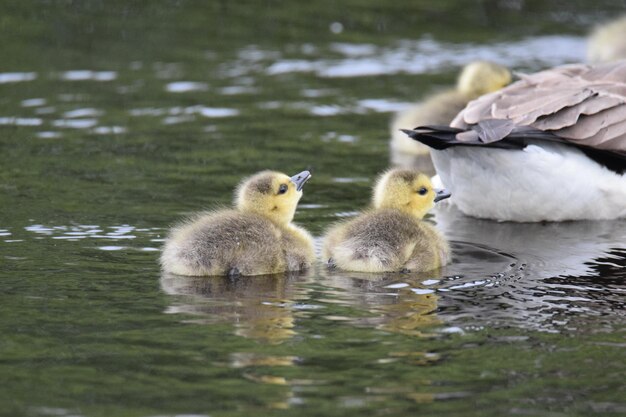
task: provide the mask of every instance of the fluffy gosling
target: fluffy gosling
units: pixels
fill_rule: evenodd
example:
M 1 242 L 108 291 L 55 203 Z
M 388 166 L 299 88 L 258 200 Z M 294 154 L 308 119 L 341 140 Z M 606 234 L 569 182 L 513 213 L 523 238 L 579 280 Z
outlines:
M 587 57 L 589 62 L 594 63 L 603 63 L 617 61 L 622 59 L 626 59 L 626 16 L 622 16 L 615 20 L 610 21 L 596 27 L 589 37 L 587 45 Z
M 407 271 L 422 272 L 438 268 L 448 263 L 449 247 L 447 242 L 432 225 L 421 220 L 436 202 L 447 198 L 451 195 L 446 190 L 435 190 L 427 176 L 415 170 L 401 169 L 392 169 L 382 174 L 378 179 L 373 191 L 372 208 L 363 212 L 355 218 L 332 226 L 325 235 L 323 246 L 323 255 L 330 265 L 348 271 L 377 272 Z
M 235 193 L 235 209 L 222 210 L 200 213 L 172 229 L 166 239 L 160 261 L 164 271 L 181 275 L 227 275 L 231 276 L 271 274 L 289 271 L 299 271 L 309 267 L 314 257 L 314 251 L 311 235 L 303 229 L 291 223 L 305 183 L 311 176 L 308 170 L 291 177 L 275 171 L 262 171 L 242 181 Z

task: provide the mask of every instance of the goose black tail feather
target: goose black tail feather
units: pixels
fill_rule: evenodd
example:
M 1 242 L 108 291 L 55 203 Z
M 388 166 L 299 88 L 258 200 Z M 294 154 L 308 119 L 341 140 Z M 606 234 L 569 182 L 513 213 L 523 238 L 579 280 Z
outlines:
M 427 126 L 421 126 L 411 130 L 401 130 L 410 137 L 436 150 L 444 150 L 451 147 L 460 146 L 521 150 L 529 144 L 538 141 L 546 141 L 559 143 L 578 148 L 594 161 L 619 174 L 626 172 L 626 152 L 598 149 L 573 143 L 548 132 L 526 127 L 517 128 L 502 139 L 490 142 L 483 142 L 473 130 L 468 131 L 452 127 L 431 125 Z M 462 141 L 457 138 L 457 134 L 466 134 Z

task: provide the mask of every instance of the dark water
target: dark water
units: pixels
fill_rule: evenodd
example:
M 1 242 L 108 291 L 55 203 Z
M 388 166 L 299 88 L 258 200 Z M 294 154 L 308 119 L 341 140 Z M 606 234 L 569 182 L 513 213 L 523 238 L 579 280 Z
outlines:
M 362 274 L 328 271 L 319 263 L 308 273 L 237 280 L 188 278 L 162 275 L 156 262 L 166 228 L 186 213 L 230 203 L 232 190 L 241 177 L 267 167 L 294 173 L 310 166 L 314 170 L 295 220 L 318 235 L 330 222 L 353 214 L 367 203 L 372 177 L 388 165 L 387 136 L 390 113 L 432 91 L 453 83 L 458 68 L 469 59 L 488 58 L 524 71 L 585 59 L 585 35 L 592 25 L 626 10 L 624 1 L 540 1 L 341 2 L 201 2 L 161 0 L 148 2 L 96 1 L 0 2 L 0 414 L 10 416 L 150 416 L 349 415 L 578 416 L 626 414 L 625 386 L 626 221 L 543 224 L 497 223 L 467 218 L 446 206 L 431 217 L 452 241 L 454 260 L 445 270 L 426 274 Z

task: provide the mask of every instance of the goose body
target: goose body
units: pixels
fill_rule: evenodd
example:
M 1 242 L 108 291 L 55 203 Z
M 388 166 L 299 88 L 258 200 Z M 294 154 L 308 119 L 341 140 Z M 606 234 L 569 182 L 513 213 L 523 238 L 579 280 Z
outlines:
M 164 272 L 182 275 L 259 275 L 302 270 L 309 267 L 314 257 L 312 238 L 307 231 L 291 223 L 297 203 L 302 194 L 301 188 L 310 175 L 307 170 L 291 178 L 281 173 L 264 171 L 244 181 L 237 190 L 237 204 L 235 209 L 213 211 L 198 214 L 172 229 L 165 243 L 161 257 L 161 264 Z
M 586 65 L 568 65 L 525 76 L 519 81 L 497 92 L 483 96 L 469 104 L 452 122 L 451 127 L 428 127 L 407 132 L 411 137 L 436 149 L 431 155 L 438 175 L 454 196 L 450 201 L 466 214 L 477 217 L 520 222 L 626 218 L 626 78 L 626 60 L 594 67 Z
M 375 188 L 372 208 L 363 212 L 354 219 L 334 225 L 326 232 L 323 247 L 323 255 L 332 265 L 344 270 L 368 272 L 388 272 L 406 270 L 417 272 L 432 270 L 445 265 L 449 259 L 449 248 L 447 242 L 431 224 L 425 222 L 421 219 L 437 200 L 450 196 L 443 191 L 434 190 L 428 178 L 416 171 L 395 169 L 388 172 L 380 177 Z

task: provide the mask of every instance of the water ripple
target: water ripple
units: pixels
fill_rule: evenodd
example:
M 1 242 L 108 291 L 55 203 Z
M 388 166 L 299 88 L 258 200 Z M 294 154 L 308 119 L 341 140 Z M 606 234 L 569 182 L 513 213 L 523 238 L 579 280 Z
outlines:
M 181 93 L 193 91 L 204 91 L 208 90 L 208 84 L 202 82 L 184 81 L 173 82 L 169 83 L 164 87 L 167 92 L 177 93 Z
M 217 118 L 237 116 L 240 113 L 238 109 L 230 108 L 207 107 L 200 105 L 194 105 L 196 106 L 184 107 L 158 108 L 137 108 L 129 110 L 129 114 L 133 116 L 185 116 L 185 115 L 189 116 L 198 115 L 209 118 Z
M 259 92 L 257 88 L 250 86 L 243 86 L 236 85 L 230 86 L 223 87 L 218 90 L 221 95 L 229 95 L 250 94 L 255 94 Z
M 144 241 L 153 242 L 161 242 L 160 237 L 164 230 L 158 228 L 139 228 L 126 224 L 109 226 L 87 225 L 70 225 L 72 226 L 60 225 L 48 226 L 41 224 L 33 224 L 23 228 L 26 232 L 33 233 L 40 238 L 44 237 L 56 240 L 74 242 L 86 239 L 93 239 L 112 242 L 123 241 L 133 241 L 137 239 L 143 244 Z M 159 247 L 149 246 L 142 247 L 105 244 L 96 248 L 106 251 L 119 251 L 129 249 L 133 249 L 145 252 L 160 250 Z M 9 236 L 12 234 L 7 229 L 4 236 Z M 4 243 L 12 243 L 8 239 Z
M 43 139 L 54 139 L 59 138 L 62 136 L 59 132 L 51 131 L 40 131 L 42 132 L 37 132 L 37 137 Z
M 14 117 L 0 117 L 0 125 L 28 126 L 37 126 L 42 125 L 43 121 L 41 118 L 36 118 Z
M 97 119 L 59 119 L 52 122 L 53 126 L 58 127 L 64 128 L 81 129 L 86 129 L 91 128 L 97 125 L 98 121 Z
M 117 79 L 117 72 L 113 71 L 104 71 L 82 70 L 69 70 L 71 71 L 66 71 L 60 74 L 60 79 L 67 81 L 111 81 Z
M 397 74 L 401 73 L 412 74 L 432 73 L 451 66 L 461 66 L 476 59 L 489 60 L 512 68 L 531 65 L 535 68 L 551 66 L 567 63 L 584 61 L 585 41 L 583 37 L 565 36 L 541 36 L 524 39 L 516 42 L 495 43 L 490 45 L 466 44 L 450 44 L 427 38 L 414 41 L 410 40 L 402 40 L 390 47 L 377 47 L 367 44 L 335 44 L 334 49 L 346 56 L 342 59 L 321 59 L 317 60 L 289 59 L 276 61 L 267 68 L 266 72 L 271 75 L 300 72 L 313 72 L 322 77 L 335 78 Z
M 0 73 L 0 84 L 21 82 L 34 80 L 37 78 L 37 74 L 34 72 L 8 72 L 4 73 Z
M 24 107 L 35 107 L 42 106 L 46 104 L 46 99 L 42 98 L 30 98 L 32 99 L 28 99 L 22 100 L 21 105 Z
M 105 113 L 101 110 L 93 108 L 79 108 L 73 110 L 67 111 L 62 115 L 66 118 L 74 118 L 95 117 L 99 117 Z

